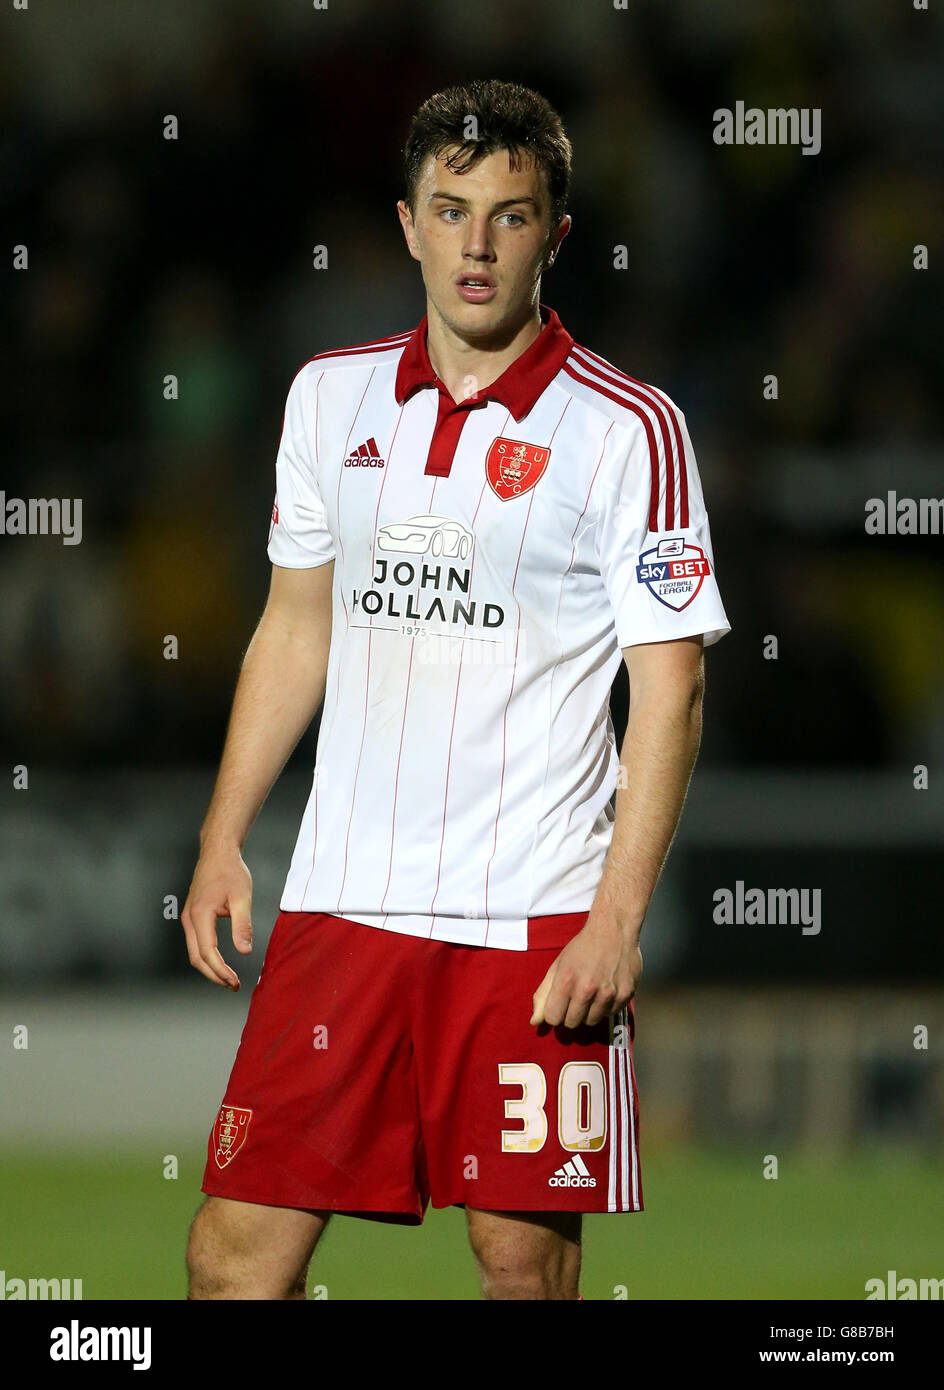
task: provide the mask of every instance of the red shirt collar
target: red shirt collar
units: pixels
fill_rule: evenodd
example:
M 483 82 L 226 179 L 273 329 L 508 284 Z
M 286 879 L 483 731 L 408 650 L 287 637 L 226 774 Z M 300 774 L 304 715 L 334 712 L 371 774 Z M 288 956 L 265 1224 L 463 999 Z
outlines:
M 494 399 L 509 409 L 516 421 L 520 421 L 529 411 L 559 371 L 571 350 L 574 339 L 564 327 L 553 309 L 542 304 L 539 308 L 543 326 L 538 336 L 506 369 L 497 380 L 476 396 L 469 397 L 467 403 Z M 446 392 L 430 362 L 427 349 L 428 315 L 424 316 L 403 349 L 396 374 L 395 395 L 399 405 L 418 387 L 436 385 Z

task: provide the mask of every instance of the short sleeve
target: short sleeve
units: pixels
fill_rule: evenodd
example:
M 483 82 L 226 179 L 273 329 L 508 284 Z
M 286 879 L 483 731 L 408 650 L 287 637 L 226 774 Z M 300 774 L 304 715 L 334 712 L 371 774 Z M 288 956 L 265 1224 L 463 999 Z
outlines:
M 314 426 L 314 395 L 316 378 L 306 364 L 294 378 L 287 395 L 281 437 L 276 460 L 276 490 L 266 552 L 273 563 L 288 568 L 305 568 L 319 566 L 335 558 L 335 546 L 327 522 L 326 510 L 322 500 L 317 473 L 317 450 Z
M 658 407 L 632 424 L 602 466 L 597 482 L 597 549 L 600 573 L 613 610 L 617 640 L 621 648 L 703 634 L 705 646 L 715 643 L 730 630 L 720 595 L 702 487 L 684 414 L 661 392 Z

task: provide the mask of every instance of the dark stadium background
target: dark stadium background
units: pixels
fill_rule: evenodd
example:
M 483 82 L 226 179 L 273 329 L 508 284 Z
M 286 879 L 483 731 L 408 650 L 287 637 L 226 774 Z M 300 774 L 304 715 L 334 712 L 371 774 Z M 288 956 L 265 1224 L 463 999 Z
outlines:
M 587 1221 L 587 1297 L 760 1297 L 861 1298 L 869 1276 L 944 1274 L 922 1211 L 940 1184 L 944 1101 L 941 928 L 944 728 L 944 574 L 941 536 L 867 536 L 867 498 L 941 495 L 942 13 L 908 4 L 633 0 L 632 5 L 383 3 L 87 3 L 51 2 L 3 14 L 0 47 L 0 197 L 6 246 L 28 245 L 29 270 L 6 269 L 0 484 L 8 497 L 82 497 L 83 541 L 0 536 L 0 1038 L 27 1024 L 29 1049 L 2 1043 L 0 1266 L 10 1275 L 84 1277 L 86 1298 L 181 1298 L 183 1238 L 198 1197 L 203 1151 L 251 993 L 225 997 L 188 968 L 179 923 L 164 917 L 168 894 L 184 903 L 240 659 L 265 600 L 275 454 L 286 389 L 297 367 L 315 352 L 412 328 L 424 311 L 422 283 L 398 230 L 399 155 L 411 113 L 428 94 L 453 82 L 488 75 L 534 85 L 559 109 L 574 145 L 573 228 L 542 292 L 578 341 L 669 393 L 686 412 L 707 497 L 719 580 L 733 632 L 708 653 L 705 740 L 682 828 L 644 933 L 637 1050 L 646 1215 Z M 401 1262 L 408 1261 L 414 1298 L 477 1296 L 459 1212 L 431 1213 L 422 1233 L 338 1221 L 311 1275 L 335 1298 L 402 1297 Z M 255 881 L 256 954 L 238 967 L 248 987 L 257 973 L 310 781 L 315 724 L 263 810 L 245 850 Z M 822 109 L 822 150 L 715 145 L 712 113 L 736 103 Z M 821 889 L 823 929 L 715 925 L 712 894 L 736 883 Z M 611 701 L 620 737 L 628 704 L 624 676 Z M 781 1156 L 776 1183 L 760 1176 L 766 1154 Z M 180 401 L 163 400 L 162 379 L 179 376 Z M 165 634 L 178 636 L 179 660 L 163 659 Z M 777 374 L 779 399 L 763 399 L 765 375 Z M 166 115 L 178 117 L 179 139 L 161 138 Z M 328 269 L 312 269 L 314 246 L 328 247 Z M 928 246 L 929 270 L 914 269 L 915 246 Z M 13 789 L 18 765 L 29 767 L 29 790 Z M 178 1178 L 163 1177 L 165 1155 L 179 1156 Z

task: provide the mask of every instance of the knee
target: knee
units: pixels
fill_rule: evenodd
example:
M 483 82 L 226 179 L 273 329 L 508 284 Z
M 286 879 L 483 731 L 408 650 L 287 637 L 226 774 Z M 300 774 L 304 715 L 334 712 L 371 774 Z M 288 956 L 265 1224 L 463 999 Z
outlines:
M 579 1249 L 516 1249 L 505 1242 L 485 1242 L 473 1247 L 483 1295 L 486 1300 L 577 1300 L 580 1273 Z
M 209 1196 L 197 1211 L 191 1224 L 186 1251 L 186 1261 L 188 1276 L 188 1298 L 206 1299 L 227 1298 L 240 1258 L 244 1255 L 235 1222 L 227 1220 L 219 1203 Z
M 197 1211 L 190 1228 L 186 1252 L 188 1279 L 188 1299 L 305 1299 L 307 1269 L 290 1273 L 271 1267 L 263 1257 L 258 1232 L 237 1205 L 209 1196 Z

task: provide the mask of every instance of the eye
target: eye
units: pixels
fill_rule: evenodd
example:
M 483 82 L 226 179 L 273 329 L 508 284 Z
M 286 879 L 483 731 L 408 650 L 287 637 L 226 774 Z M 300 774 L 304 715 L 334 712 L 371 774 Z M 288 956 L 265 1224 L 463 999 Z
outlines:
M 448 214 L 455 213 L 457 218 L 461 216 L 461 211 L 456 207 L 447 207 L 442 210 L 442 216 L 447 220 L 452 221 L 457 220 L 449 217 Z
M 502 215 L 503 217 L 516 219 L 512 225 L 523 225 L 525 220 L 522 216 L 516 213 L 510 212 Z

